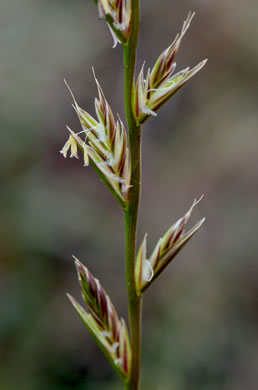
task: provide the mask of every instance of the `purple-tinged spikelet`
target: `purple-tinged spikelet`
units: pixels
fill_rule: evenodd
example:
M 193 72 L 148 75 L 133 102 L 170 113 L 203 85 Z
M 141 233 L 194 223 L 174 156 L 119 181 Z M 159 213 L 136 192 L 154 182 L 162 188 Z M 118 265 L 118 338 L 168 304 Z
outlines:
M 160 274 L 164 269 L 174 258 L 199 229 L 204 222 L 205 218 L 201 220 L 191 229 L 186 234 L 185 231 L 186 225 L 190 218 L 194 207 L 202 198 L 202 197 L 197 201 L 195 200 L 193 204 L 186 214 L 175 223 L 170 228 L 162 238 L 161 237 L 149 258 L 147 258 L 146 248 L 147 244 L 145 235 L 144 239 L 138 251 L 135 270 L 135 281 L 138 292 L 139 295 L 147 289 L 150 285 Z
M 98 98 L 95 99 L 95 108 L 97 120 L 81 108 L 80 108 L 68 86 L 74 101 L 73 106 L 78 116 L 83 130 L 77 134 L 68 127 L 70 134 L 69 140 L 66 143 L 61 151 L 65 158 L 71 146 L 71 157 L 78 157 L 77 152 L 77 146 L 83 151 L 84 157 L 84 166 L 88 166 L 89 159 L 102 178 L 104 177 L 106 183 L 124 207 L 126 204 L 129 194 L 131 176 L 130 157 L 127 142 L 127 134 L 123 123 L 119 117 L 117 121 L 115 121 L 112 111 L 96 78 L 95 79 L 98 91 Z M 79 136 L 84 134 L 84 140 Z
M 175 74 L 174 73 L 176 66 L 175 58 L 179 49 L 182 39 L 189 27 L 195 13 L 190 13 L 184 23 L 180 34 L 178 34 L 173 43 L 165 50 L 161 53 L 152 70 L 148 68 L 146 79 L 144 77 L 144 63 L 142 67 L 136 82 L 134 97 L 134 106 L 135 116 L 139 124 L 145 122 L 149 117 L 158 115 L 155 112 L 163 105 L 197 73 L 200 71 L 207 61 L 205 60 L 201 62 L 193 68 L 191 70 L 189 67 Z
M 129 378 L 131 365 L 131 350 L 129 336 L 126 324 L 123 319 L 119 319 L 115 309 L 110 299 L 105 290 L 100 283 L 80 261 L 74 257 L 83 298 L 89 311 L 87 312 L 78 304 L 74 298 L 69 295 L 68 296 L 77 311 L 90 332 L 114 368 L 124 379 Z
M 113 47 L 115 47 L 119 41 L 120 42 L 126 43 L 129 38 L 131 30 L 132 18 L 132 4 L 131 0 L 98 0 L 98 4 L 99 16 L 101 18 L 106 18 L 109 23 L 110 30 L 114 41 Z

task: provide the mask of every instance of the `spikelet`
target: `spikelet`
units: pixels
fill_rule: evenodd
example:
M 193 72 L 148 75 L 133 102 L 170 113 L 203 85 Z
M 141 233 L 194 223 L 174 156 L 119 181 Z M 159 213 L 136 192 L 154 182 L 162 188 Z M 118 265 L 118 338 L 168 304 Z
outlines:
M 202 198 L 202 197 L 197 201 L 195 200 L 191 207 L 185 215 L 174 224 L 170 228 L 163 237 L 159 240 L 150 257 L 147 258 L 146 248 L 147 244 L 146 235 L 138 251 L 135 269 L 135 281 L 137 290 L 139 295 L 145 291 L 150 285 L 160 274 L 164 269 L 174 258 L 199 229 L 204 222 L 205 218 L 201 220 L 191 229 L 186 234 L 185 231 L 186 225 L 190 218 L 194 207 Z
M 136 83 L 134 97 L 134 106 L 135 116 L 139 124 L 145 122 L 149 117 L 158 115 L 155 112 L 163 105 L 197 73 L 201 70 L 204 65 L 206 64 L 207 60 L 202 61 L 192 69 L 188 67 L 180 72 L 173 74 L 176 68 L 175 58 L 180 46 L 182 39 L 189 27 L 195 13 L 190 13 L 184 23 L 180 34 L 178 34 L 174 41 L 159 57 L 152 70 L 148 68 L 146 79 L 144 79 L 144 63 L 141 69 Z
M 124 43 L 124 44 L 128 41 L 130 34 L 131 30 L 132 18 L 132 0 L 98 0 L 98 5 L 99 17 L 106 19 L 112 35 L 114 42 L 113 47 L 116 47 L 117 43 Z
M 125 207 L 129 194 L 131 175 L 130 158 L 127 143 L 127 134 L 124 126 L 120 118 L 115 121 L 112 111 L 96 78 L 95 79 L 98 90 L 98 98 L 95 99 L 95 108 L 97 120 L 81 108 L 78 105 L 69 87 L 68 86 L 74 101 L 74 108 L 80 121 L 83 130 L 77 134 L 68 127 L 70 135 L 69 139 L 61 151 L 65 158 L 71 145 L 75 150 L 74 143 L 83 151 L 84 161 L 84 166 L 87 166 L 90 160 L 97 172 L 123 207 Z M 77 150 L 75 157 L 78 157 Z M 80 135 L 84 137 L 83 141 Z
M 131 365 L 131 350 L 129 337 L 127 327 L 123 319 L 119 319 L 115 309 L 108 295 L 100 283 L 78 259 L 74 257 L 83 298 L 86 304 L 88 311 L 86 312 L 80 304 L 72 297 L 68 293 L 68 297 L 77 311 L 86 326 L 105 355 L 116 371 L 125 381 L 129 378 Z

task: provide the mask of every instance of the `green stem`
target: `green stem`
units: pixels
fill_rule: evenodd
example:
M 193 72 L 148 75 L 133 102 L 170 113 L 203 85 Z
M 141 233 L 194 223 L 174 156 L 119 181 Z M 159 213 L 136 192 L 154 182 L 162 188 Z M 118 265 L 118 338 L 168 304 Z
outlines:
M 141 297 L 138 297 L 136 290 L 134 274 L 136 254 L 136 239 L 138 215 L 141 187 L 141 128 L 136 123 L 133 111 L 132 102 L 132 97 L 134 89 L 134 84 L 136 57 L 136 52 L 138 43 L 139 27 L 139 0 L 132 0 L 132 28 L 130 38 L 128 43 L 124 48 L 125 95 L 125 108 L 129 134 L 129 142 L 131 165 L 131 186 L 130 195 L 128 204 L 128 208 L 125 213 L 126 249 L 126 276 L 128 296 L 128 305 L 130 328 L 132 351 L 132 366 L 130 378 L 125 388 L 128 390 L 138 390 L 140 385 L 141 340 L 141 316 L 142 306 Z

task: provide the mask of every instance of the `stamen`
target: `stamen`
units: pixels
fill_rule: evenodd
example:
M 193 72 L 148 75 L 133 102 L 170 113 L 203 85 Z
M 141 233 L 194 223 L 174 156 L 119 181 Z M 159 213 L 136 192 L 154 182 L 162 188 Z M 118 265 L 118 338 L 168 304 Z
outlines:
M 67 153 L 70 147 L 70 137 L 63 147 L 61 151 L 60 149 L 60 153 L 64 156 L 65 159 L 67 157 Z
M 89 165 L 89 158 L 87 148 L 87 144 L 85 143 L 84 142 L 83 149 L 84 165 L 84 167 Z
M 154 271 L 151 264 L 149 260 L 145 260 L 143 264 L 143 278 L 145 281 L 150 282 L 152 279 L 154 275 Z

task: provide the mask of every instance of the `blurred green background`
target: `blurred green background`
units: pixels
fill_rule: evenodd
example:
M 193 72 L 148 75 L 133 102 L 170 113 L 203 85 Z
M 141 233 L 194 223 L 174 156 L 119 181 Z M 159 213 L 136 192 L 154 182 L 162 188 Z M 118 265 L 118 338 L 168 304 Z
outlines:
M 143 368 L 143 390 L 258 390 L 258 243 L 257 235 L 258 203 L 258 0 L 155 0 L 143 0 L 140 46 L 138 56 L 138 70 L 144 60 L 151 66 L 160 53 L 171 43 L 190 10 L 198 12 L 184 40 L 177 59 L 178 69 L 194 65 L 204 58 L 209 57 L 208 65 L 159 112 L 158 117 L 148 121 L 143 130 L 143 185 L 139 239 L 147 232 L 149 251 L 168 227 L 186 212 L 195 197 L 206 194 L 193 213 L 192 224 L 204 216 L 208 218 L 201 230 L 145 296 L 144 313 Z M 67 138 L 66 123 L 79 132 L 79 123 L 71 106 L 71 98 L 62 80 L 66 78 L 80 105 L 93 115 L 96 90 L 91 71 L 92 65 L 114 111 L 123 117 L 123 83 L 122 48 L 111 49 L 112 41 L 105 23 L 98 21 L 95 3 L 89 0 L 0 0 L 0 126 L 1 130 L 0 155 L 0 390 L 7 390 L 119 390 L 121 386 L 65 296 L 67 290 L 79 300 L 80 294 L 71 254 L 82 260 L 102 283 L 110 295 L 120 315 L 126 316 L 126 294 L 124 282 L 124 241 L 122 212 L 93 170 L 82 168 L 82 161 L 64 160 L 59 151 Z

